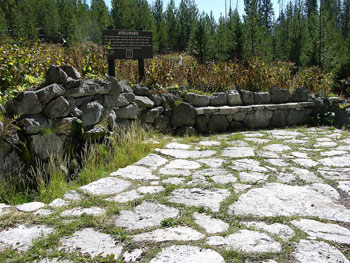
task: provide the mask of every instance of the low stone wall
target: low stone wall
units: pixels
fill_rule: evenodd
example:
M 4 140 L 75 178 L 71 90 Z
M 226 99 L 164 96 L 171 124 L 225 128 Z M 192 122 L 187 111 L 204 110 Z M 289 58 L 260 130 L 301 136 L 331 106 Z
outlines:
M 298 88 L 291 94 L 286 90 L 272 88 L 267 92 L 231 91 L 224 93 L 217 93 L 210 96 L 191 93 L 170 92 L 163 94 L 153 94 L 148 88 L 136 85 L 132 88 L 124 81 L 119 81 L 112 77 L 102 80 L 82 80 L 79 74 L 72 66 L 51 66 L 47 73 L 45 82 L 40 87 L 22 92 L 12 101 L 6 105 L 6 115 L 15 119 L 13 125 L 4 125 L 0 122 L 0 171 L 19 169 L 33 164 L 35 159 L 47 160 L 51 154 L 61 154 L 78 152 L 87 141 L 101 140 L 111 133 L 137 120 L 163 131 L 182 133 L 204 133 L 231 130 L 273 127 L 308 123 L 310 116 L 324 111 L 325 104 L 322 98 L 314 97 L 310 99 L 306 89 Z

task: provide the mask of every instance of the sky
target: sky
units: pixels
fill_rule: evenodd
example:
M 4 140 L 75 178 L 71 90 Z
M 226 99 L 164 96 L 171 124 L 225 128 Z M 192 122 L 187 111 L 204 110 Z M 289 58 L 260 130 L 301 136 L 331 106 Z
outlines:
M 201 13 L 203 11 L 208 14 L 212 11 L 213 11 L 214 16 L 217 20 L 220 16 L 220 14 L 224 15 L 225 13 L 225 0 L 194 0 L 197 5 L 197 6 Z M 244 13 L 244 0 L 231 0 L 231 3 L 232 9 L 235 9 L 237 5 L 238 10 L 241 15 Z M 272 0 L 274 7 L 275 11 L 275 15 L 277 16 L 279 11 L 279 7 L 278 0 Z M 110 10 L 111 7 L 111 1 L 109 0 L 105 0 L 107 5 Z M 169 0 L 163 0 L 164 8 L 165 9 L 168 4 Z M 227 6 L 227 11 L 228 13 L 230 2 L 230 0 L 226 0 Z M 177 7 L 178 7 L 181 0 L 175 0 L 175 3 Z M 153 1 L 155 0 L 147 0 L 151 6 Z

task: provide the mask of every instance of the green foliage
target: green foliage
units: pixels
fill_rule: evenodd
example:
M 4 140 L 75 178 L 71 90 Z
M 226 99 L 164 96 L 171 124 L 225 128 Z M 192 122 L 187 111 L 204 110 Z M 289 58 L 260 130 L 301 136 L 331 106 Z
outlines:
M 161 225 L 164 227 L 172 227 L 178 224 L 177 220 L 173 218 L 166 218 L 161 221 Z

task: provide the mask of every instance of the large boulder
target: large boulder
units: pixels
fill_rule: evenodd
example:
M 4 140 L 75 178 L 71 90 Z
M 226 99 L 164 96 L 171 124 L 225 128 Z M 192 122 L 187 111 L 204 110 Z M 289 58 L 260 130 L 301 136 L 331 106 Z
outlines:
M 270 94 L 267 92 L 255 92 L 254 94 L 254 98 L 255 104 L 269 104 L 270 102 Z
M 211 132 L 220 132 L 224 131 L 228 129 L 230 124 L 225 115 L 213 115 L 209 118 L 208 125 L 208 130 Z
M 51 154 L 52 155 L 61 156 L 64 152 L 64 148 L 65 136 L 59 136 L 54 133 L 45 133 L 47 134 L 39 135 L 33 135 L 31 138 L 31 148 L 36 155 L 40 157 L 40 159 L 44 160 L 49 158 Z
M 307 102 L 308 100 L 308 89 L 304 87 L 297 87 L 293 92 L 290 100 L 293 102 Z
M 42 104 L 46 104 L 58 97 L 63 95 L 64 93 L 64 89 L 60 86 L 57 84 L 52 84 L 48 86 L 40 89 L 35 92 L 39 99 Z
M 59 66 L 55 65 L 51 65 L 48 70 L 46 74 L 46 78 L 45 84 L 48 85 L 56 83 L 57 84 L 64 84 L 67 82 L 68 78 L 68 76 Z
M 41 103 L 37 95 L 32 91 L 25 91 L 21 93 L 20 93 L 15 99 L 7 104 L 7 111 L 10 113 L 17 115 L 32 115 L 37 114 L 41 112 L 43 108 Z
M 285 127 L 287 122 L 286 119 L 286 112 L 282 110 L 275 110 L 273 113 L 273 114 L 270 125 L 273 127 Z
M 302 124 L 304 121 L 304 111 L 301 109 L 290 109 L 289 108 L 288 113 L 286 120 L 288 125 L 295 125 Z
M 149 96 L 150 94 L 150 90 L 146 87 L 142 86 L 138 84 L 136 84 L 135 86 L 134 84 L 133 91 L 136 96 Z
M 82 82 L 80 86 L 75 88 L 67 89 L 65 95 L 67 96 L 74 97 L 74 98 L 87 96 L 101 94 L 109 94 L 111 91 L 111 83 L 107 81 L 99 80 L 89 80 Z
M 150 94 L 148 97 L 153 101 L 155 106 L 157 107 L 161 105 L 162 103 L 162 99 L 160 95 L 156 94 Z
M 120 109 L 115 109 L 115 112 L 118 119 L 136 119 L 138 115 L 139 111 L 139 107 L 135 104 L 137 103 L 132 103 L 127 106 L 119 108 Z
M 86 127 L 88 127 L 96 124 L 100 122 L 102 115 L 104 107 L 99 103 L 95 101 L 94 102 L 90 102 L 85 104 L 81 107 L 82 112 L 81 119 Z
M 233 90 L 233 91 L 228 92 L 227 97 L 228 101 L 228 105 L 233 106 L 237 106 L 242 105 L 242 100 L 240 95 L 238 91 L 237 90 Z
M 241 98 L 244 105 L 250 105 L 254 104 L 254 93 L 250 91 L 244 90 L 240 90 L 239 93 L 240 91 Z
M 69 115 L 70 111 L 70 105 L 68 101 L 62 96 L 60 96 L 49 103 L 46 107 L 43 112 L 45 116 L 51 119 L 63 118 Z
M 154 108 L 148 111 L 143 113 L 142 116 L 142 121 L 146 123 L 150 123 L 150 124 L 154 122 L 156 118 L 157 118 L 164 112 L 164 108 L 161 106 Z
M 197 130 L 202 133 L 204 133 L 208 132 L 207 121 L 207 116 L 205 115 L 198 115 L 196 118 L 196 125 L 195 123 L 196 130 Z
M 210 105 L 215 106 L 223 106 L 228 104 L 227 94 L 224 92 L 214 93 L 210 98 Z
M 210 101 L 210 97 L 206 95 L 202 95 L 194 93 L 188 93 L 184 95 L 184 97 L 185 101 L 194 106 L 199 107 L 204 107 L 209 105 Z
M 67 65 L 63 65 L 60 67 L 68 76 L 69 77 L 76 80 L 81 78 L 81 76 L 79 72 L 78 73 L 77 69 L 72 66 Z
M 169 117 L 164 115 L 160 115 L 159 117 L 155 119 L 153 124 L 155 128 L 161 131 L 165 131 L 169 130 L 170 126 L 170 119 Z
M 105 137 L 108 133 L 108 130 L 102 126 L 100 125 L 96 125 L 96 126 L 89 130 L 85 132 L 83 136 L 84 140 L 89 141 L 99 141 Z
M 258 110 L 253 113 L 247 114 L 246 117 L 243 122 L 244 122 L 244 125 L 249 128 L 265 128 L 269 126 L 271 119 L 273 115 L 273 112 L 269 110 L 265 109 L 263 110 Z
M 277 104 L 281 103 L 285 103 L 289 102 L 290 97 L 290 93 L 288 89 L 282 89 L 275 87 L 271 87 L 269 90 L 271 101 L 271 103 Z
M 35 134 L 39 133 L 45 129 L 50 128 L 52 128 L 52 122 L 51 120 L 44 117 L 43 115 L 39 114 L 38 115 L 34 115 L 23 119 L 19 121 L 18 126 L 21 127 L 22 130 L 28 134 Z
M 77 118 L 73 118 L 69 117 L 67 118 L 59 119 L 54 122 L 55 132 L 56 134 L 61 135 L 71 135 L 73 130 L 73 125 L 74 121 L 79 122 L 79 121 L 82 122 Z
M 187 103 L 183 102 L 174 108 L 172 115 L 171 121 L 171 125 L 174 127 L 192 126 L 195 124 L 196 114 L 196 109 L 191 105 Z
M 144 108 L 152 108 L 154 106 L 154 102 L 147 97 L 143 96 L 136 96 L 135 99 L 135 103 L 139 106 L 137 107 Z

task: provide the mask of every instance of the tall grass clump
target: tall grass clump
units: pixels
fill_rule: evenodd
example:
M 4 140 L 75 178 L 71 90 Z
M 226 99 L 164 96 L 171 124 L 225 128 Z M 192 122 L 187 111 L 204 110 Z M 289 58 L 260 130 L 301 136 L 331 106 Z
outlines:
M 153 138 L 159 136 L 153 131 L 146 130 L 138 124 L 133 124 L 129 127 L 121 128 L 102 143 L 86 143 L 83 150 L 79 156 L 69 157 L 55 156 L 51 156 L 47 162 L 37 161 L 35 166 L 30 169 L 28 173 L 19 172 L 18 174 L 4 175 L 0 175 L 0 202 L 4 202 L 10 204 L 16 204 L 28 202 L 34 200 L 48 203 L 57 198 L 61 198 L 66 191 L 75 189 L 101 178 L 107 176 L 112 172 L 118 169 L 134 163 L 148 154 L 157 146 L 153 143 L 149 142 L 148 138 Z M 76 172 L 71 175 L 68 170 L 73 167 Z

